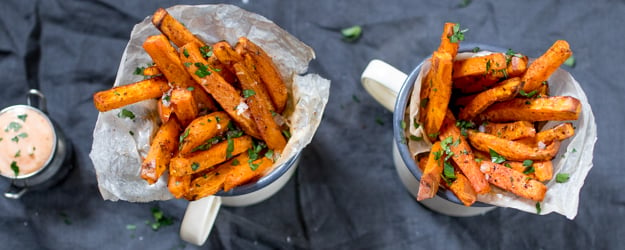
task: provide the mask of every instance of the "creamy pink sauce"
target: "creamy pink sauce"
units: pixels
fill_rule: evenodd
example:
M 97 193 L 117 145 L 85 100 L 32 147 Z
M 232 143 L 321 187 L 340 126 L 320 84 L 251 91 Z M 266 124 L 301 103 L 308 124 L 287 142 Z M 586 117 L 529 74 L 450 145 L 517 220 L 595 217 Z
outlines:
M 52 124 L 43 115 L 36 111 L 26 107 L 18 106 L 0 114 L 0 174 L 9 177 L 15 177 L 15 170 L 19 171 L 17 176 L 23 176 L 35 172 L 45 166 L 51 156 L 55 143 L 55 136 Z

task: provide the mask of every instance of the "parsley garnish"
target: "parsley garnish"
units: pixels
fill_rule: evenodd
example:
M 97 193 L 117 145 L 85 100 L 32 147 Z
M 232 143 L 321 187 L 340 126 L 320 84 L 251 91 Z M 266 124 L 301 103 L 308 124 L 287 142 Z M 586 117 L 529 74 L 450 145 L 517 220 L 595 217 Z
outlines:
M 558 173 L 556 176 L 556 182 L 559 183 L 564 183 L 568 181 L 570 177 L 570 174 L 566 173 Z
M 221 118 L 218 116 L 216 116 L 215 119 L 217 123 L 220 123 Z
M 133 74 L 136 75 L 142 75 L 143 77 L 144 73 L 145 67 L 138 67 L 134 70 Z
M 129 134 L 132 136 L 134 136 L 134 132 L 133 131 L 129 131 Z
M 188 87 L 187 90 L 189 91 L 193 91 L 194 89 L 194 87 Z
M 188 129 L 186 129 L 184 133 L 180 136 L 179 137 L 179 143 L 181 143 L 181 145 L 186 138 L 187 137 L 188 137 L 190 130 Z
M 261 163 L 262 165 L 262 161 L 256 164 L 252 162 L 249 162 L 250 169 L 253 171 L 255 171 L 260 165 Z
M 456 179 L 457 178 L 455 174 L 453 165 L 452 165 L 448 162 L 444 162 L 443 175 L 443 179 L 449 184 L 453 183 Z
M 10 166 L 16 177 L 17 176 L 18 176 L 20 170 L 18 165 L 17 165 L 16 161 L 12 161 Z
M 460 128 L 462 136 L 467 136 L 467 129 L 471 129 L 476 127 L 476 124 L 470 121 L 460 120 L 458 120 L 455 125 Z
M 269 159 L 273 159 L 274 151 L 270 149 L 265 153 L 265 157 Z
M 189 67 L 194 64 L 190 62 L 186 62 L 183 64 L 187 67 Z
M 420 124 L 418 123 L 416 118 L 414 118 L 413 122 L 415 129 L 418 129 L 420 126 Z
M 423 139 L 423 137 L 421 136 L 418 137 L 414 135 L 410 135 L 410 139 L 414 141 L 422 141 Z
M 447 38 L 449 38 L 451 43 L 457 43 L 464 40 L 464 33 L 468 31 L 468 29 L 466 29 L 460 30 L 460 26 L 457 22 L 453 27 L 453 33 L 452 35 Z
M 126 109 L 122 109 L 120 113 L 119 112 L 117 116 L 120 118 L 124 118 L 135 119 L 135 117 L 134 113 Z
M 462 0 L 459 5 L 460 8 L 463 8 L 468 6 L 472 1 L 473 0 Z
M 429 101 L 429 98 L 423 98 L 425 99 L 421 99 L 420 102 L 420 107 L 425 108 L 427 105 Z
M 352 98 L 354 102 L 359 103 L 360 103 L 360 102 L 359 98 L 355 95 L 352 95 Z
M 361 36 L 362 32 L 362 27 L 358 25 L 356 25 L 354 26 L 342 29 L 341 32 L 342 35 L 344 40 L 348 42 L 353 42 L 357 40 Z
M 249 89 L 245 89 L 242 91 L 243 95 L 244 98 L 248 98 L 255 95 L 256 94 L 254 90 Z
M 488 73 L 489 72 L 491 67 L 491 63 L 490 59 L 488 60 L 487 61 L 485 67 L 486 65 L 486 72 L 484 73 Z
M 240 161 L 239 163 L 238 159 L 233 159 L 233 161 L 231 163 L 232 166 L 236 166 L 240 165 Z
M 526 167 L 523 172 L 523 174 L 526 174 L 527 175 L 535 172 L 535 170 L 533 166 L 528 166 L 530 167 Z
M 525 97 L 531 98 L 532 97 L 537 94 L 537 90 L 534 90 L 528 93 L 527 93 L 523 90 L 521 89 L 519 92 L 519 94 Z
M 204 46 L 199 48 L 201 54 L 203 58 L 208 58 L 212 56 L 213 54 L 212 47 L 210 46 Z
M 24 122 L 26 121 L 27 115 L 28 114 L 21 114 L 23 115 L 19 115 L 16 117 Z
M 406 125 L 405 121 L 402 120 L 400 123 L 400 127 L 403 129 L 407 128 L 406 127 Z
M 379 117 L 376 117 L 375 120 L 375 122 L 379 125 L 383 126 L 384 125 L 384 121 Z
M 195 75 L 202 78 L 211 74 L 210 69 L 209 71 L 208 66 L 198 62 L 197 61 L 194 65 L 198 68 L 195 72 Z
M 291 136 L 290 131 L 285 129 L 286 130 L 282 130 L 282 133 L 288 140 Z
M 184 49 L 183 50 L 183 54 L 187 59 L 189 56 L 189 54 L 186 48 Z
M 480 47 L 474 47 L 472 50 L 473 53 L 476 53 L 480 51 Z
M 230 138 L 228 138 L 227 141 L 226 158 L 227 159 L 228 159 L 232 157 L 232 153 L 234 149 L 234 141 Z
M 528 167 L 532 166 L 533 162 L 532 160 L 524 160 L 523 162 L 523 166 Z
M 15 153 L 14 157 L 16 158 L 21 156 L 21 150 L 19 150 Z
M 537 214 L 540 214 L 541 212 L 541 206 L 539 202 L 536 202 L 535 208 L 536 207 Z
M 60 212 L 59 214 L 63 220 L 66 225 L 70 225 L 72 224 L 71 220 L 70 220 L 68 215 L 64 212 Z
M 570 67 L 574 67 L 576 63 L 576 61 L 573 55 L 572 55 L 566 60 L 565 60 L 563 64 Z
M 200 166 L 199 163 L 195 162 L 194 161 L 191 165 L 191 167 L 192 171 L 196 171 L 199 167 Z
M 491 161 L 494 163 L 498 163 L 498 164 L 502 163 L 507 160 L 502 156 L 497 153 L 497 152 L 492 149 L 489 148 L 489 152 L 491 157 Z
M 441 133 L 440 132 L 436 132 L 434 133 L 428 134 L 428 137 L 433 138 L 439 137 L 437 136 Z
M 173 223 L 173 219 L 164 215 L 164 213 L 157 207 L 153 207 L 151 210 L 152 215 L 154 219 L 154 222 L 152 222 L 147 221 L 146 223 L 150 224 L 151 223 L 151 228 L 155 231 L 156 231 L 162 227 L 160 226 L 165 226 L 172 225 Z
M 7 132 L 10 130 L 14 130 L 14 132 L 16 132 L 23 127 L 22 126 L 22 125 L 16 122 L 11 122 L 4 131 Z
M 512 50 L 513 49 L 508 49 L 506 53 L 505 52 L 506 58 L 506 65 L 509 65 L 512 59 L 512 57 L 516 57 L 521 58 L 523 57 L 523 55 Z

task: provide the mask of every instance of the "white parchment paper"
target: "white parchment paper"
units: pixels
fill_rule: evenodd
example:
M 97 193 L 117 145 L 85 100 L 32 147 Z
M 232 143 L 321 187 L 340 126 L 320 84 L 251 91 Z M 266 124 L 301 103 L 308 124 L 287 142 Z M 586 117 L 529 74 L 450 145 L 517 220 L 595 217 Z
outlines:
M 570 121 L 576 129 L 573 137 L 562 142 L 559 152 L 553 161 L 554 178 L 546 183 L 548 190 L 544 200 L 540 204 L 542 215 L 554 212 L 564 215 L 569 219 L 574 219 L 578 210 L 579 194 L 588 173 L 593 166 L 592 160 L 594 147 L 597 137 L 595 118 L 586 96 L 578 82 L 566 70 L 559 69 L 549 78 L 550 96 L 571 96 L 580 100 L 583 108 L 577 121 Z M 536 202 L 518 197 L 513 194 L 492 186 L 491 193 L 477 196 L 479 201 L 501 207 L 509 207 L 532 213 L 537 213 Z M 420 88 L 422 76 L 431 68 L 431 62 L 427 59 L 423 64 L 414 86 L 409 105 L 409 116 L 414 117 L 418 115 L 420 99 Z M 415 156 L 420 153 L 429 151 L 431 143 L 427 141 L 416 142 L 408 139 L 410 152 Z M 414 119 L 410 119 L 409 133 L 419 137 L 423 135 L 422 127 L 414 129 Z M 565 183 L 556 183 L 555 178 L 557 173 L 570 173 L 570 179 Z M 459 53 L 456 59 L 489 54 L 489 52 L 482 52 L 475 53 Z M 549 121 L 542 129 L 550 129 L 564 121 Z M 427 135 L 422 137 L 427 140 Z
M 208 44 L 224 40 L 234 45 L 240 36 L 245 36 L 263 48 L 273 59 L 287 85 L 290 95 L 284 115 L 291 131 L 291 137 L 281 155 L 273 166 L 278 166 L 295 155 L 309 144 L 319 124 L 329 96 L 330 81 L 314 74 L 301 75 L 307 72 L 309 60 L 314 59 L 315 55 L 312 49 L 266 18 L 231 5 L 199 5 L 195 6 L 179 5 L 167 9 L 172 16 L 181 22 L 192 32 Z M 147 155 L 150 140 L 160 124 L 156 108 L 156 100 L 149 100 L 124 107 L 135 114 L 136 119 L 121 118 L 117 116 L 120 109 L 99 114 L 93 134 L 93 143 L 90 156 L 95 168 L 100 192 L 104 200 L 124 200 L 134 202 L 146 202 L 156 200 L 165 200 L 173 198 L 166 186 L 167 175 L 162 176 L 157 183 L 150 185 L 140 177 L 141 158 Z M 151 15 L 133 28 L 130 39 L 121 60 L 114 86 L 130 84 L 143 78 L 132 74 L 135 68 L 152 62 L 151 58 L 143 51 L 142 45 L 147 36 L 161 34 L 151 23 Z

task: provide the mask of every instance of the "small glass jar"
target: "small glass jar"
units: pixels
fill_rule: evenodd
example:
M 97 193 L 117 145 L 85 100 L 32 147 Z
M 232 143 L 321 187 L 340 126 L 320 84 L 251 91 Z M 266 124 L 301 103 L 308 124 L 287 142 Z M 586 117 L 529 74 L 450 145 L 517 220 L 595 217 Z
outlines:
M 72 167 L 72 159 L 73 153 L 71 144 L 67 139 L 57 124 L 48 117 L 47 113 L 45 96 L 39 91 L 31 88 L 27 96 L 27 105 L 16 105 L 8 107 L 0 111 L 0 165 L 0 175 L 12 183 L 4 194 L 5 198 L 18 199 L 29 190 L 40 190 L 48 188 L 54 185 L 64 178 Z

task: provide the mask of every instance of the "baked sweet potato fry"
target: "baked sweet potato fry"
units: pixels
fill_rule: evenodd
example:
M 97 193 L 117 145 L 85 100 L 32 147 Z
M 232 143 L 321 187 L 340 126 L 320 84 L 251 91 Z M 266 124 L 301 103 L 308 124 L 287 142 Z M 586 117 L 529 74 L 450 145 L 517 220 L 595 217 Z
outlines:
M 515 56 L 506 56 L 508 63 L 506 69 L 502 70 L 491 71 L 486 74 L 463 77 L 453 79 L 453 88 L 465 94 L 479 92 L 488 89 L 503 79 L 507 79 L 521 76 L 526 72 L 528 59 L 525 55 L 516 54 Z
M 162 75 L 162 74 L 158 68 L 158 67 L 154 65 L 155 66 L 150 66 L 143 69 L 143 75 L 146 77 L 153 77 Z
M 550 129 L 545 130 L 537 133 L 535 137 L 525 138 L 517 141 L 527 145 L 533 146 L 537 146 L 540 141 L 545 145 L 549 144 L 556 140 L 561 141 L 566 139 L 572 137 L 575 133 L 572 123 L 562 123 Z
M 470 145 L 462 135 L 460 129 L 455 125 L 456 121 L 451 111 L 447 110 L 445 114 L 445 119 L 440 130 L 439 139 L 445 143 L 441 143 L 442 148 L 446 150 L 446 146 L 453 153 L 451 157 L 453 160 L 463 173 L 469 180 L 474 190 L 479 194 L 483 194 L 490 191 L 490 187 L 483 174 L 475 161 Z
M 190 122 L 196 118 L 199 112 L 193 96 L 192 92 L 187 89 L 178 88 L 174 88 L 171 92 L 170 100 L 173 107 L 173 111 L 180 122 L 181 126 L 187 126 Z
M 527 93 L 537 89 L 543 82 L 548 80 L 552 73 L 556 71 L 560 66 L 565 61 L 572 55 L 572 53 L 567 42 L 563 40 L 557 40 L 545 53 L 531 63 L 522 78 L 524 85 L 523 90 Z
M 165 123 L 166 122 L 172 117 L 173 111 L 173 106 L 169 101 L 165 100 L 162 97 L 158 99 L 157 106 L 157 111 L 161 120 L 161 122 Z
M 440 142 L 435 142 L 432 146 L 428 157 L 423 169 L 419 187 L 418 191 L 417 200 L 421 201 L 422 200 L 431 198 L 435 196 L 438 190 L 439 184 L 441 180 L 441 175 L 443 171 L 443 160 L 441 155 L 441 147 Z M 436 154 L 439 154 L 437 158 Z
M 477 195 L 474 189 L 473 189 L 469 180 L 461 171 L 456 170 L 455 173 L 456 178 L 447 188 L 452 191 L 457 198 L 466 206 L 470 206 L 477 201 Z
M 521 120 L 529 121 L 570 120 L 577 120 L 581 111 L 581 104 L 579 100 L 573 97 L 567 96 L 557 96 L 553 97 L 543 97 L 530 99 L 522 98 L 515 98 L 511 100 L 497 103 L 490 106 L 483 112 L 477 116 L 479 120 L 485 121 L 502 122 Z
M 198 117 L 191 122 L 186 128 L 185 131 L 181 137 L 179 155 L 186 156 L 197 151 L 205 150 L 211 147 L 213 141 L 209 141 L 215 137 L 222 134 L 228 130 L 228 124 L 231 120 L 227 113 L 219 111 L 210 114 Z
M 95 93 L 93 97 L 94 104 L 97 110 L 101 112 L 104 112 L 141 101 L 160 97 L 161 96 L 170 89 L 166 79 L 162 77 L 155 77 L 152 78 L 126 85 L 116 87 Z
M 525 144 L 510 140 L 503 139 L 491 134 L 483 133 L 471 130 L 468 130 L 468 138 L 472 146 L 478 150 L 486 152 L 493 150 L 506 159 L 515 161 L 534 160 L 543 161 L 550 160 L 557 154 L 560 144 L 558 140 L 542 148 L 529 146 Z
M 435 138 L 445 118 L 445 116 L 451 96 L 451 81 L 452 59 L 451 55 L 447 53 L 442 53 L 435 51 L 432 57 L 432 65 L 431 72 L 432 76 L 429 96 L 428 99 L 422 100 L 422 105 L 426 106 L 426 111 L 425 120 L 422 124 L 426 133 L 426 135 L 432 139 Z
M 232 72 L 235 72 L 234 68 L 234 64 L 243 62 L 243 56 L 236 51 L 227 41 L 221 41 L 213 44 L 213 50 L 215 55 L 219 61 L 223 65 Z
M 204 47 L 204 42 L 191 33 L 183 24 L 179 22 L 173 17 L 163 8 L 159 8 L 154 13 L 151 20 L 153 25 L 158 29 L 177 46 L 181 47 L 185 44 L 192 42 L 196 42 Z
M 459 46 L 459 42 L 452 42 L 450 38 L 454 33 L 454 26 L 458 26 L 459 29 L 459 24 L 455 23 L 451 23 L 449 22 L 444 24 L 443 31 L 440 38 L 440 42 L 439 47 L 437 50 L 440 52 L 445 52 L 451 55 L 452 59 L 453 57 L 454 59 L 457 54 Z
M 476 116 L 482 112 L 491 105 L 496 102 L 508 100 L 516 96 L 521 86 L 521 82 L 520 78 L 516 77 L 507 80 L 503 82 L 499 85 L 488 90 L 482 92 L 476 95 L 464 108 L 460 110 L 459 115 L 459 119 L 464 120 L 472 120 Z
M 241 84 L 241 86 L 244 90 L 251 90 L 255 93 L 246 98 L 246 102 L 251 112 L 259 132 L 269 148 L 275 151 L 280 152 L 286 145 L 286 140 L 283 136 L 280 128 L 274 120 L 271 111 L 271 103 L 267 96 L 263 96 L 264 87 L 258 83 L 244 65 L 239 63 L 235 63 L 234 66 L 236 74 Z
M 230 165 L 233 165 L 233 169 L 229 173 L 226 178 L 224 183 L 223 190 L 226 192 L 235 187 L 246 183 L 257 177 L 261 176 L 267 170 L 273 165 L 273 161 L 265 157 L 262 157 L 258 159 L 251 161 L 248 153 L 241 154 L 231 161 Z
M 532 137 L 536 136 L 536 132 L 535 128 L 533 124 L 527 121 L 515 121 L 517 122 L 503 123 L 498 123 L 490 122 L 483 124 L 485 133 L 491 134 L 506 140 L 515 140 L 523 138 Z
M 214 144 L 207 150 L 196 152 L 187 157 L 177 156 L 170 160 L 170 175 L 176 176 L 180 176 L 192 174 L 200 172 L 204 170 L 209 169 L 237 155 L 246 151 L 252 147 L 252 140 L 250 136 L 245 135 L 245 136 L 234 138 Z
M 199 110 L 216 110 L 215 104 L 205 91 L 201 91 L 199 87 L 187 72 L 178 55 L 168 39 L 163 35 L 149 36 L 143 44 L 143 48 L 147 52 L 161 72 L 165 76 L 169 83 L 182 88 L 192 88 L 197 91 L 192 91 Z
M 483 161 L 480 166 L 480 168 L 488 177 L 488 182 L 503 189 L 511 192 L 518 196 L 536 201 L 541 201 L 544 199 L 547 188 L 543 183 L 527 177 L 525 175 L 505 166 L 488 161 Z
M 179 176 L 171 176 L 170 174 L 168 181 L 168 189 L 172 195 L 176 198 L 181 198 L 185 196 L 189 191 L 191 183 L 191 175 Z
M 185 196 L 186 199 L 191 201 L 196 200 L 208 196 L 213 195 L 222 189 L 226 178 L 230 173 L 234 167 L 232 163 L 236 158 L 231 160 L 220 165 L 213 169 L 198 174 L 191 182 L 189 192 Z
M 288 94 L 286 85 L 272 59 L 264 50 L 250 40 L 245 37 L 240 37 L 236 46 L 236 51 L 243 56 L 249 55 L 253 62 L 254 68 L 258 74 L 269 95 L 277 113 L 282 113 L 286 105 Z
M 141 166 L 141 178 L 145 179 L 150 185 L 156 182 L 167 168 L 171 159 L 178 147 L 178 136 L 180 132 L 180 126 L 176 120 L 177 119 L 171 119 L 159 128 L 150 145 L 150 149 Z
M 552 161 L 548 160 L 549 161 L 532 161 L 531 165 L 527 166 L 524 162 L 512 161 L 506 161 L 503 165 L 512 169 L 518 172 L 525 174 L 526 176 L 539 181 L 546 181 L 552 179 L 553 173 L 553 168 Z
M 506 56 L 501 53 L 493 53 L 488 55 L 473 57 L 461 60 L 454 61 L 453 66 L 453 72 L 452 79 L 456 79 L 469 76 L 479 76 L 506 69 L 507 66 L 506 61 Z
M 189 43 L 180 48 L 180 58 L 186 66 L 186 69 L 196 82 L 207 92 L 211 94 L 223 109 L 247 134 L 257 138 L 262 138 L 248 108 L 244 98 L 241 95 L 232 85 L 227 82 L 211 68 L 207 66 L 207 61 L 202 57 L 199 45 L 195 43 Z

